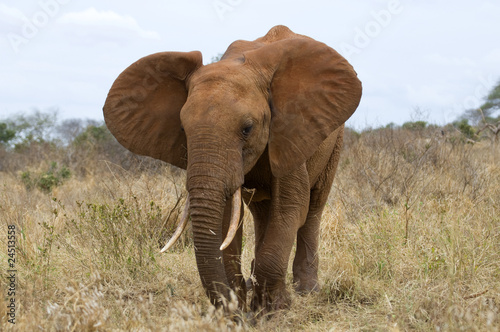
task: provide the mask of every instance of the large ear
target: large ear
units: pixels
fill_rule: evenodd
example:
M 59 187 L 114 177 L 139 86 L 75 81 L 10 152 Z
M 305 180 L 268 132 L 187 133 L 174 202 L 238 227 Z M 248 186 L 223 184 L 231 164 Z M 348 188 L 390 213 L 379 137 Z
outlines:
M 156 158 L 185 169 L 187 164 L 186 152 L 186 137 L 181 128 L 180 111 L 186 101 L 188 92 L 186 86 L 186 81 L 193 72 L 202 66 L 202 57 L 200 52 L 165 52 L 150 55 L 139 60 L 122 72 L 111 87 L 103 109 L 105 121 L 110 131 L 124 147 L 135 153 Z
M 333 49 L 324 44 L 304 36 L 272 42 L 257 49 L 244 53 L 246 61 L 249 65 L 256 66 L 263 75 L 264 84 L 268 84 L 270 92 L 271 118 L 269 145 L 269 157 L 273 175 L 279 177 L 289 173 L 307 160 L 327 137 L 350 117 L 358 106 L 361 96 L 361 83 L 351 65 Z

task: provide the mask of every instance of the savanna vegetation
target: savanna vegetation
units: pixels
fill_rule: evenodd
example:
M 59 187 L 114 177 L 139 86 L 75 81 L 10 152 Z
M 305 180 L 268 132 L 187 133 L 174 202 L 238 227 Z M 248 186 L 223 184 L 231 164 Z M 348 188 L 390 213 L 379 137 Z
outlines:
M 431 126 L 423 120 L 357 132 L 347 129 L 344 149 L 322 224 L 320 259 L 321 292 L 306 296 L 294 295 L 291 309 L 258 319 L 235 310 L 228 316 L 210 306 L 198 277 L 190 232 L 186 233 L 173 250 L 162 255 L 159 251 L 174 229 L 185 199 L 183 172 L 160 162 L 129 153 L 116 142 L 101 122 L 76 120 L 57 121 L 54 113 L 36 113 L 0 120 L 0 174 L 1 274 L 0 329 L 26 331 L 220 331 L 230 330 L 269 331 L 335 331 L 339 330 L 390 331 L 498 331 L 500 327 L 500 141 L 493 129 L 499 119 L 482 117 L 475 122 L 464 119 L 444 127 Z M 9 322 L 9 295 L 7 235 L 8 225 L 16 226 L 15 266 L 16 272 L 15 298 L 16 306 L 15 326 Z M 248 277 L 253 248 L 252 218 L 246 212 L 244 228 L 244 274 Z

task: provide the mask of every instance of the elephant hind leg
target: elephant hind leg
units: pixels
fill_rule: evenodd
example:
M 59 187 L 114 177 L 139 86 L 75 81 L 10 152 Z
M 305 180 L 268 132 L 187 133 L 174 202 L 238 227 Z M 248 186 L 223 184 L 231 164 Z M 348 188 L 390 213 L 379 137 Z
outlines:
M 293 264 L 293 278 L 296 291 L 300 293 L 307 293 L 319 290 L 318 277 L 318 268 L 319 264 L 318 255 L 320 225 L 322 214 L 332 186 L 337 167 L 343 142 L 342 132 L 338 137 L 335 146 L 328 162 L 325 168 L 318 178 L 311 190 L 310 198 L 309 209 L 305 223 L 297 232 L 297 245 L 296 252 Z
M 318 266 L 319 262 L 317 253 L 319 242 L 319 230 L 321 215 L 323 210 L 323 206 L 312 211 L 310 208 L 306 223 L 297 231 L 297 244 L 295 256 L 293 263 L 293 283 L 294 281 L 296 291 L 300 293 L 308 293 L 314 291 L 319 290 L 318 279 Z M 311 200 L 316 195 L 311 194 Z

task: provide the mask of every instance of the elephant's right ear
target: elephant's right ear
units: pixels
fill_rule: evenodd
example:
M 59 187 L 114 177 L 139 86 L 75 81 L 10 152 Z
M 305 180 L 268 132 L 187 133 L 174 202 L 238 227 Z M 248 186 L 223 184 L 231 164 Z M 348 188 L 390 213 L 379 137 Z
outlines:
M 103 110 L 106 124 L 110 131 L 123 146 L 135 153 L 148 156 L 162 160 L 178 167 L 186 169 L 187 163 L 186 137 L 181 127 L 180 111 L 186 101 L 188 93 L 186 86 L 186 81 L 192 73 L 202 66 L 202 57 L 200 51 L 192 52 L 164 52 L 150 55 L 135 62 L 121 73 L 112 86 L 108 94 Z

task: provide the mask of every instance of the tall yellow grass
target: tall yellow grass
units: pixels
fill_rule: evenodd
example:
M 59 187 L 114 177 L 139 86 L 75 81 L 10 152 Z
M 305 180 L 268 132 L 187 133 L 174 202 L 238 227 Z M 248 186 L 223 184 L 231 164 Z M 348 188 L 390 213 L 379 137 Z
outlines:
M 438 133 L 388 129 L 366 132 L 359 136 L 348 132 L 336 179 L 323 217 L 320 253 L 320 292 L 304 296 L 294 295 L 290 310 L 257 319 L 235 311 L 233 316 L 228 316 L 210 306 L 199 281 L 189 231 L 170 253 L 159 254 L 159 248 L 170 235 L 183 205 L 183 177 L 166 166 L 154 170 L 128 171 L 103 160 L 88 160 L 85 176 L 75 176 L 50 194 L 25 189 L 17 172 L 0 172 L 1 272 L 5 277 L 7 269 L 7 224 L 17 225 L 17 309 L 15 326 L 7 322 L 7 279 L 1 278 L 3 295 L 0 305 L 1 329 L 25 331 L 210 331 L 238 330 L 263 331 L 340 331 L 344 330 L 417 331 L 500 331 L 500 148 L 487 142 L 471 145 L 446 141 Z M 246 276 L 253 253 L 252 219 L 247 213 L 245 218 L 243 263 Z

